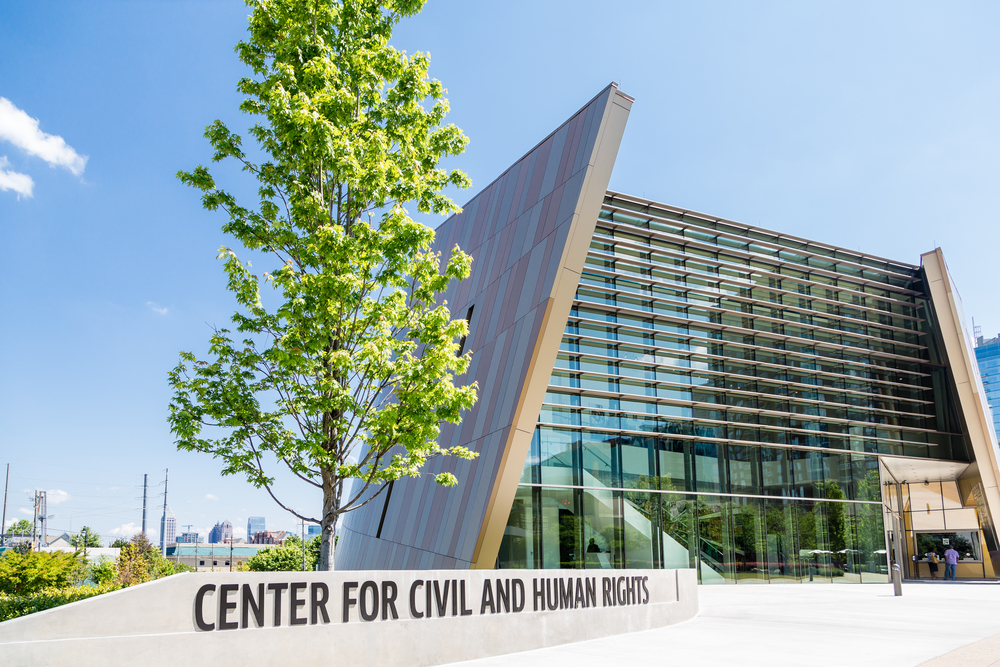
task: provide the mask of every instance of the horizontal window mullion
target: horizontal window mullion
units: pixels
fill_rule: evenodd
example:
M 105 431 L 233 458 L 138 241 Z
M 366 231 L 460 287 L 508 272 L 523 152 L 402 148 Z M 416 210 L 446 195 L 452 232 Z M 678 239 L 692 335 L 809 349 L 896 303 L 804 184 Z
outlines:
M 682 220 L 674 220 L 651 213 L 646 213 L 649 217 L 673 226 L 680 226 L 682 231 L 688 228 L 699 230 L 710 229 L 711 235 L 725 238 L 749 245 L 753 243 L 765 248 L 769 246 L 777 252 L 783 251 L 801 253 L 810 258 L 835 264 L 842 264 L 862 270 L 907 280 L 915 280 L 914 275 L 887 268 L 878 268 L 845 259 L 831 257 L 808 250 L 809 246 L 819 247 L 823 245 L 804 239 L 798 239 L 789 235 L 781 235 L 766 229 L 755 228 L 728 220 L 712 219 L 693 212 L 678 209 L 674 212 L 682 217 L 688 216 L 696 220 L 703 220 L 708 223 L 721 222 L 727 225 L 744 228 L 748 232 L 754 231 L 780 238 L 794 239 L 806 245 L 808 248 L 793 248 L 773 242 L 734 234 L 730 232 L 705 227 L 696 223 L 686 223 Z M 602 222 L 633 229 L 642 229 L 646 232 L 659 236 L 678 237 L 670 232 L 638 227 L 612 219 L 600 218 Z M 919 271 L 919 267 L 872 256 L 873 260 L 899 266 L 901 270 Z M 620 212 L 624 215 L 634 216 L 636 212 L 604 202 L 601 208 L 612 209 L 611 213 Z M 858 282 L 872 283 L 878 285 L 892 285 L 890 283 L 852 276 Z M 791 262 L 790 263 L 823 273 L 830 270 Z M 678 236 L 686 241 L 716 247 L 703 241 L 696 241 L 683 236 Z M 831 251 L 851 252 L 846 249 L 830 246 Z M 728 248 L 735 252 L 746 252 L 736 248 Z M 772 255 L 762 255 L 767 258 Z M 628 198 L 618 197 L 623 200 Z
M 913 362 L 928 363 L 924 359 L 898 354 L 815 339 L 808 339 L 788 334 L 782 334 L 713 322 L 707 322 L 666 314 L 632 310 L 618 305 L 600 304 L 574 299 L 574 305 L 586 307 L 602 306 L 599 310 L 616 314 L 622 312 L 629 315 L 639 315 L 647 319 L 673 324 L 691 325 L 717 331 L 731 331 L 750 336 L 759 336 L 767 339 L 792 342 L 841 351 L 850 351 Z M 918 352 L 928 350 L 926 346 L 872 337 L 864 337 L 868 339 L 906 347 Z M 596 322 L 583 317 L 571 315 L 568 321 Z M 706 339 L 691 333 L 685 334 L 671 333 L 671 335 L 686 336 L 692 339 Z M 635 327 L 628 324 L 613 322 L 614 326 L 623 326 L 633 329 L 643 327 Z M 667 334 L 671 332 L 660 332 L 654 328 L 649 331 Z M 798 354 L 794 351 L 781 350 L 786 353 Z M 794 326 L 803 326 L 790 323 Z
M 833 315 L 820 311 L 784 305 L 752 298 L 735 296 L 719 291 L 715 292 L 697 287 L 685 285 L 682 291 L 710 295 L 714 298 L 725 299 L 753 305 L 760 305 L 770 309 L 783 310 L 810 315 L 815 315 L 850 323 L 861 323 L 866 326 L 924 336 L 926 332 L 839 315 Z M 591 285 L 583 283 L 582 278 L 579 289 L 610 292 L 643 300 L 674 302 L 667 297 L 644 292 L 638 293 L 610 285 Z M 586 272 L 611 278 L 624 277 L 633 277 L 638 274 L 622 273 L 592 266 L 585 267 Z M 860 306 L 851 305 L 847 307 L 863 309 L 869 312 L 887 314 L 891 317 L 903 318 L 922 323 L 924 320 L 877 309 L 871 309 Z M 716 306 L 702 305 L 700 307 L 719 310 L 723 312 L 743 312 Z M 747 317 L 762 318 L 775 321 L 775 318 L 751 313 L 747 313 Z M 801 325 L 818 329 L 845 332 L 840 329 L 830 329 L 811 324 Z M 670 283 L 658 283 L 649 276 L 643 276 L 653 285 L 670 285 Z M 878 337 L 846 331 L 848 334 L 885 340 Z M 767 287 L 754 287 L 753 289 L 764 289 L 770 291 L 777 291 Z M 795 298 L 814 298 L 808 295 L 799 295 Z M 684 275 L 703 276 L 704 274 L 685 273 Z M 781 322 L 792 321 L 785 319 L 777 319 Z M 692 304 L 688 299 L 681 303 Z M 681 287 L 676 285 L 670 289 Z M 915 345 L 911 343 L 902 344 Z
M 866 382 L 871 382 L 893 386 L 916 388 L 926 392 L 932 389 L 918 385 L 909 385 L 880 380 L 863 379 Z M 584 334 L 573 334 L 571 335 L 589 341 L 600 342 L 604 344 L 609 344 L 607 339 L 591 337 Z M 853 395 L 872 396 L 872 393 L 856 390 L 843 388 L 834 390 L 850 393 Z M 775 382 L 781 384 L 787 384 L 795 386 L 817 386 L 815 385 L 802 385 L 799 383 L 791 383 L 786 380 L 781 380 L 766 378 L 762 378 L 768 382 Z M 708 373 L 726 375 L 734 377 L 741 377 L 736 374 L 696 369 L 691 369 L 688 366 L 689 370 Z M 648 347 L 643 343 L 638 343 L 630 341 L 623 343 L 627 346 L 639 346 Z M 599 356 L 605 358 L 611 358 L 604 355 L 595 355 L 590 353 L 580 352 L 573 352 L 572 354 L 586 355 L 591 356 Z M 919 402 L 932 403 L 934 401 L 922 401 L 919 399 L 911 399 Z M 648 363 L 657 364 L 657 362 L 636 362 L 645 364 Z M 670 364 L 658 364 L 664 367 L 670 367 Z M 653 347 L 652 349 L 671 349 L 669 348 L 657 348 Z M 857 377 L 855 376 L 836 376 L 839 377 Z M 749 377 L 758 378 L 758 376 L 742 376 Z M 622 345 L 619 340 L 615 344 Z M 618 356 L 613 358 L 621 360 Z M 902 400 L 912 400 L 903 398 Z

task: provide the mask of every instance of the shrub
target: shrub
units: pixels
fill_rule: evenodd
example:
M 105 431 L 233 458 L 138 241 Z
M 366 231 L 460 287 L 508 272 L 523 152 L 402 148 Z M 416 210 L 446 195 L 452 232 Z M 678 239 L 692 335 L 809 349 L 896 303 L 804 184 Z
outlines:
M 268 547 L 260 550 L 253 556 L 247 559 L 245 569 L 249 571 L 300 571 L 302 567 L 302 551 L 300 547 L 279 546 L 281 547 Z M 307 561 L 307 569 L 311 569 L 311 564 Z M 309 553 L 307 551 L 307 560 Z
M 105 556 L 100 556 L 88 566 L 89 576 L 89 580 L 97 585 L 101 585 L 111 583 L 116 577 L 117 573 L 116 562 Z
M 56 552 L 31 552 L 24 554 L 9 550 L 0 559 L 0 593 L 11 595 L 28 595 L 46 588 L 63 588 L 83 581 L 88 575 L 86 567 L 78 553 Z
M 24 595 L 11 595 L 4 593 L 0 593 L 0 622 L 48 609 L 116 590 L 121 587 L 111 582 L 103 585 L 59 588 L 51 588 Z

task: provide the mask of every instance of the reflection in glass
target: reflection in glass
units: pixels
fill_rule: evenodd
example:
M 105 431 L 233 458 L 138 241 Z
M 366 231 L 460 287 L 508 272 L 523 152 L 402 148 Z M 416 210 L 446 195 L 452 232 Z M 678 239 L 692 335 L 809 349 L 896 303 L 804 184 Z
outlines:
M 540 495 L 542 567 L 547 569 L 570 568 L 580 567 L 582 547 L 581 526 L 578 490 L 564 489 L 542 489 Z
M 691 483 L 692 476 L 689 472 L 690 468 L 690 454 L 691 442 L 677 439 L 658 440 L 658 457 L 659 489 L 666 491 L 678 491 L 693 490 Z
M 625 568 L 650 568 L 659 567 L 659 535 L 660 531 L 659 510 L 659 494 L 634 491 L 624 492 L 623 515 L 622 520 L 624 535 Z
M 760 453 L 762 472 L 763 489 L 765 495 L 780 496 L 792 496 L 791 484 L 791 478 L 787 456 L 788 450 L 779 448 L 763 447 Z
M 655 438 L 631 437 L 622 437 L 620 440 L 622 479 L 623 488 L 635 488 L 644 489 L 655 488 L 655 464 L 651 455 L 655 442 Z
M 770 583 L 797 583 L 799 579 L 796 567 L 796 556 L 798 547 L 795 538 L 795 522 L 793 501 L 767 498 L 764 502 L 765 516 L 765 534 L 769 579 Z
M 832 554 L 828 542 L 826 509 L 827 503 L 806 501 L 795 503 L 797 519 L 799 571 L 804 583 L 830 583 L 832 579 Z
M 735 550 L 735 575 L 738 582 L 754 582 L 767 583 L 766 537 L 764 528 L 762 500 L 749 498 L 732 498 L 733 539 Z
M 728 459 L 728 473 L 731 493 L 744 493 L 757 495 L 761 493 L 760 478 L 759 448 L 755 446 L 729 445 L 726 448 Z
M 607 433 L 585 432 L 583 436 L 582 458 L 583 472 L 583 486 L 589 486 L 620 487 L 615 444 L 618 440 L 619 436 Z
M 694 496 L 687 496 L 679 494 L 660 494 L 660 507 L 662 542 L 662 559 L 664 568 L 693 568 L 697 566 L 697 555 Z
M 499 567 L 504 568 L 530 569 L 535 567 L 535 515 L 534 511 L 535 501 L 533 495 L 538 492 L 530 487 L 518 487 L 509 518 L 504 532 L 498 556 Z
M 879 582 L 888 582 L 888 564 L 885 543 L 882 509 L 881 505 L 875 504 L 855 504 L 855 522 L 861 570 L 861 579 L 862 583 Z
M 585 546 L 585 564 L 587 568 L 598 568 L 605 569 L 622 567 L 622 539 L 618 507 L 619 503 L 614 491 L 596 491 L 584 490 L 583 495 L 583 519 L 581 536 Z
M 697 501 L 698 505 L 698 535 L 699 555 L 701 563 L 700 573 L 700 583 L 705 584 L 735 582 L 734 557 L 729 517 L 729 498 L 706 496 L 699 496 Z
M 694 463 L 696 486 L 698 491 L 707 492 L 716 492 L 725 491 L 725 461 L 720 458 L 720 451 L 724 446 L 713 443 L 698 442 L 694 444 Z
M 861 563 L 861 552 L 858 547 L 855 531 L 855 503 L 838 503 L 832 502 L 827 504 L 827 518 L 832 562 L 833 566 L 833 583 L 861 583 L 860 567 Z
M 533 433 L 528 455 L 526 457 L 525 463 L 520 480 L 521 483 L 538 483 L 539 479 L 539 447 L 540 433 L 538 427 Z
M 542 484 L 575 485 L 579 484 L 575 470 L 574 459 L 576 447 L 579 441 L 579 433 L 574 431 L 543 427 L 537 428 L 539 435 L 539 456 L 540 480 Z

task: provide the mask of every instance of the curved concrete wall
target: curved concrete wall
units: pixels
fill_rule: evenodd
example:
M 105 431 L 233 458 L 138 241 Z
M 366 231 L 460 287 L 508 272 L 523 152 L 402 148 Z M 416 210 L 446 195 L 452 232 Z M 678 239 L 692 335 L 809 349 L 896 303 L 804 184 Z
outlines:
M 503 654 L 665 626 L 692 618 L 698 610 L 695 570 L 508 570 L 504 571 L 384 571 L 183 574 L 0 623 L 0 664 L 24 666 L 70 664 L 77 666 L 131 664 L 155 665 L 232 664 L 241 659 L 255 664 L 416 666 L 433 665 Z

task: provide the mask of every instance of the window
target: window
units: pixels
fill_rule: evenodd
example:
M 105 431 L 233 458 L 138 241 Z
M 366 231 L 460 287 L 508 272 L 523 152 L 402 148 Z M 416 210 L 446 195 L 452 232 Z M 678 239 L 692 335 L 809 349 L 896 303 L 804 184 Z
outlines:
M 467 336 L 463 336 L 460 341 L 460 345 L 457 357 L 463 355 L 465 344 L 466 344 Z M 467 325 L 471 325 L 471 318 L 474 311 L 474 305 L 469 307 L 467 314 L 465 319 L 467 323 Z

